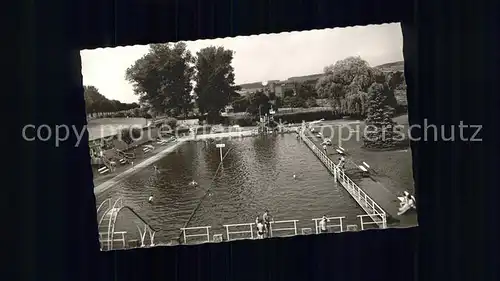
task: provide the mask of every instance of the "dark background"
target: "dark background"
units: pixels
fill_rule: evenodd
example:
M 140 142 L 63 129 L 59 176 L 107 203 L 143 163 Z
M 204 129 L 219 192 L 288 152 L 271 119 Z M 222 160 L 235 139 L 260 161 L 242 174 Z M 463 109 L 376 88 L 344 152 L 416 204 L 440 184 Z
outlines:
M 499 58 L 497 3 L 478 1 L 451 1 L 351 0 L 347 1 L 293 0 L 281 1 L 269 0 L 211 1 L 109 0 L 53 1 L 23 1 L 19 3 L 21 13 L 12 17 L 13 37 L 18 45 L 14 49 L 17 70 L 15 79 L 8 79 L 6 107 L 11 117 L 6 123 L 8 143 L 6 169 L 3 224 L 6 259 L 2 265 L 9 280 L 308 280 L 499 280 L 498 263 L 498 174 L 496 133 L 499 108 L 498 72 Z M 51 143 L 23 141 L 19 130 L 26 124 L 67 124 L 82 126 L 86 123 L 79 55 L 80 49 L 265 33 L 385 23 L 403 21 L 405 68 L 408 90 L 410 124 L 422 124 L 425 117 L 431 124 L 483 124 L 481 143 L 452 142 L 412 143 L 413 160 L 419 211 L 419 228 L 301 237 L 192 246 L 171 247 L 99 253 L 92 179 L 87 145 L 73 146 L 70 141 L 57 148 Z

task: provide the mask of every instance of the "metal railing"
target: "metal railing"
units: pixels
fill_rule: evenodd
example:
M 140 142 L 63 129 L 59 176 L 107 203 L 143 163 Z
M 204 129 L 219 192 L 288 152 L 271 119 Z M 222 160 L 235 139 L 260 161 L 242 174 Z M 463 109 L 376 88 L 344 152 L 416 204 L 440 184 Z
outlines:
M 107 250 L 112 250 L 114 245 L 115 241 L 126 243 L 125 238 L 126 231 L 115 231 L 116 222 L 119 214 L 123 209 L 127 209 L 138 219 L 142 222 L 144 227 L 142 229 L 137 225 L 139 232 L 141 244 L 141 248 L 145 246 L 146 237 L 146 233 L 149 233 L 150 246 L 154 246 L 154 238 L 157 231 L 149 224 L 136 212 L 132 208 L 128 206 L 124 205 L 123 198 L 119 197 L 121 198 L 116 199 L 112 205 L 111 198 L 105 200 L 99 205 L 98 209 L 98 213 L 107 203 L 108 205 L 107 209 L 104 211 L 102 216 L 100 217 L 98 227 L 99 225 L 99 229 L 103 223 L 106 223 L 106 232 L 99 233 L 102 248 L 107 244 Z M 116 239 L 115 236 L 118 235 L 122 235 L 121 239 Z M 106 236 L 105 240 L 103 236 Z
M 385 211 L 352 180 L 322 151 L 304 134 L 304 129 L 300 133 L 301 138 L 313 152 L 328 169 L 355 200 L 363 209 L 372 220 L 381 228 L 387 228 L 387 216 Z
M 376 215 L 371 215 L 367 214 L 369 215 L 358 215 L 357 217 L 359 218 L 360 222 L 360 226 L 361 230 L 365 230 L 367 228 L 364 226 L 368 225 L 372 225 L 374 224 L 379 225 L 380 223 L 380 217 Z M 367 221 L 364 219 L 368 218 L 369 220 Z M 383 222 L 386 224 L 386 221 Z
M 206 237 L 206 240 L 201 242 L 210 242 L 210 232 L 211 226 L 204 226 L 200 227 L 188 227 L 182 228 L 180 229 L 182 233 L 185 245 L 186 243 L 187 245 L 187 239 L 193 237 Z M 185 233 L 188 231 L 195 230 L 200 230 L 203 229 L 206 231 L 203 233 L 199 234 L 189 234 Z
M 345 218 L 345 216 L 340 216 L 342 217 L 327 217 L 327 226 L 326 224 L 327 229 L 329 229 L 339 227 L 340 229 L 340 231 L 333 231 L 336 232 L 343 232 L 344 230 L 343 221 Z M 321 218 L 314 218 L 316 219 L 311 219 L 313 220 L 315 224 L 315 228 L 316 234 L 320 233 L 320 227 L 318 222 L 323 219 Z M 336 224 L 332 224 L 329 222 L 333 220 L 338 221 L 338 223 Z
M 298 233 L 297 228 L 297 224 L 298 220 L 284 220 L 282 221 L 272 221 L 270 224 L 270 230 L 269 228 L 270 237 L 273 237 L 274 232 L 291 231 L 295 232 L 294 233 L 293 235 L 297 235 Z M 279 228 L 276 226 L 274 225 L 289 224 L 290 224 L 293 223 L 293 227 L 285 227 Z M 291 236 L 289 235 L 284 235 L 287 236 Z
M 241 239 L 252 239 L 254 238 L 253 225 L 256 223 L 242 223 L 240 224 L 232 224 L 222 225 L 225 227 L 226 231 L 226 237 L 227 241 L 229 241 Z M 231 235 L 236 235 L 239 234 L 248 234 L 251 236 L 249 237 L 238 237 L 240 238 L 231 239 Z M 245 226 L 249 229 L 245 230 L 238 230 L 232 231 L 231 228 L 237 228 L 242 229 L 240 228 Z
M 104 243 L 108 244 L 108 248 L 109 247 L 109 243 L 120 242 L 122 243 L 123 248 L 126 248 L 126 243 L 125 234 L 127 234 L 127 232 L 125 231 L 118 231 L 113 233 L 113 239 L 111 240 L 112 241 L 103 239 L 103 237 L 104 233 L 99 233 L 100 237 L 101 246 L 101 250 L 103 249 L 103 245 Z M 121 238 L 115 239 L 114 236 L 115 235 L 121 236 Z

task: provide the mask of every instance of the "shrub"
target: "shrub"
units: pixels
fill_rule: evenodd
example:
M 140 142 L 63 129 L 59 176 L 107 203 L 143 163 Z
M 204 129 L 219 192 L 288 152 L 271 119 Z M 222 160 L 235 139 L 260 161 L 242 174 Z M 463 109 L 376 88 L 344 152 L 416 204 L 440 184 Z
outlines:
M 136 140 L 141 137 L 142 133 L 143 133 L 141 129 L 137 128 L 127 127 L 129 128 L 122 128 L 121 131 L 121 140 L 127 144 L 128 145 L 129 145 L 135 140 Z
M 303 121 L 312 121 L 321 119 L 330 120 L 338 119 L 340 116 L 337 114 L 335 114 L 331 111 L 316 111 L 314 112 L 300 112 L 285 114 L 276 114 L 275 119 L 281 119 L 283 123 L 284 122 L 289 123 L 299 123 Z
M 368 89 L 368 110 L 365 122 L 367 126 L 371 126 L 376 130 L 371 130 L 367 132 L 363 139 L 364 147 L 371 149 L 387 149 L 395 147 L 398 145 L 397 136 L 394 127 L 396 124 L 393 120 L 395 109 L 391 106 L 392 104 L 390 97 L 392 93 L 386 83 L 375 83 Z
M 164 121 L 164 125 L 165 124 L 171 128 L 171 129 L 175 129 L 177 126 L 178 120 L 174 118 L 170 117 L 169 117 Z

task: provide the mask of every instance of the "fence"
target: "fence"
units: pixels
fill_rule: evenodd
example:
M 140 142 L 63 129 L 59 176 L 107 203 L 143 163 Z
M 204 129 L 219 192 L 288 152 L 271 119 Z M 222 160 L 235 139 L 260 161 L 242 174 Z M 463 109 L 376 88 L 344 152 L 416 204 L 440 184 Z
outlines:
M 299 133 L 302 139 L 313 152 L 349 193 L 366 213 L 380 228 L 387 228 L 387 216 L 385 211 L 352 180 L 320 149 L 304 134 L 304 129 Z
M 344 231 L 343 222 L 344 216 L 340 217 L 327 217 L 327 226 L 326 224 L 327 229 L 336 228 L 334 227 L 339 227 L 340 229 L 341 230 L 337 232 L 342 232 Z M 315 230 L 316 234 L 320 233 L 319 221 L 323 219 L 321 218 L 320 218 L 311 219 L 314 221 L 315 225 Z M 334 224 L 328 223 L 333 220 L 338 220 L 338 224 Z
M 253 231 L 253 227 L 254 223 L 242 223 L 240 224 L 232 224 L 224 225 L 224 226 L 226 230 L 226 237 L 228 241 L 240 239 L 248 239 L 248 238 L 252 239 L 254 238 Z M 235 239 L 231 239 L 231 235 L 237 235 L 239 234 L 249 234 L 249 237 L 239 237 Z M 236 230 L 232 231 L 233 228 L 241 229 L 241 227 L 245 227 L 249 229 L 245 230 Z
M 298 220 L 284 220 L 282 221 L 274 221 L 270 223 L 270 236 L 272 237 L 275 235 L 272 233 L 277 232 L 288 231 L 292 231 L 295 233 L 292 235 L 296 235 L 298 234 L 297 229 L 297 224 Z M 278 226 L 283 224 L 293 224 L 293 227 L 285 227 L 279 228 Z M 284 236 L 288 236 L 290 235 L 286 235 Z M 274 225 L 279 225 L 277 226 Z
M 206 237 L 206 240 L 200 242 L 210 242 L 210 232 L 211 226 L 203 226 L 201 227 L 193 227 L 181 228 L 182 233 L 183 235 L 184 243 L 188 244 L 187 243 L 188 241 L 187 240 L 188 238 L 197 237 Z M 204 233 L 190 234 L 185 233 L 188 231 L 197 230 L 201 230 L 203 229 L 205 230 Z

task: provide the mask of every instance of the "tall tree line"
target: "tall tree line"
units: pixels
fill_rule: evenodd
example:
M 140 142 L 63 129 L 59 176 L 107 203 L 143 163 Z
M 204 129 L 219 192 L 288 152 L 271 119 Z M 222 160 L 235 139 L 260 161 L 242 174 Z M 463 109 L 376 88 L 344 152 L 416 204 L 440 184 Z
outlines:
M 99 113 L 104 112 L 116 112 L 134 109 L 139 107 L 139 104 L 135 103 L 123 103 L 117 100 L 111 100 L 107 99 L 104 95 L 102 95 L 96 87 L 91 85 L 86 85 L 88 86 L 84 86 L 84 95 L 85 103 L 87 114 Z
M 211 46 L 201 49 L 194 56 L 183 41 L 173 44 L 153 44 L 149 46 L 149 51 L 126 70 L 125 77 L 133 85 L 135 94 L 139 96 L 140 101 L 148 104 L 154 112 L 171 116 L 182 116 L 187 117 L 188 113 L 196 106 L 201 114 L 207 114 L 209 118 L 219 117 L 219 111 L 226 105 L 235 94 L 234 75 L 234 70 L 232 66 L 233 52 L 222 47 Z

